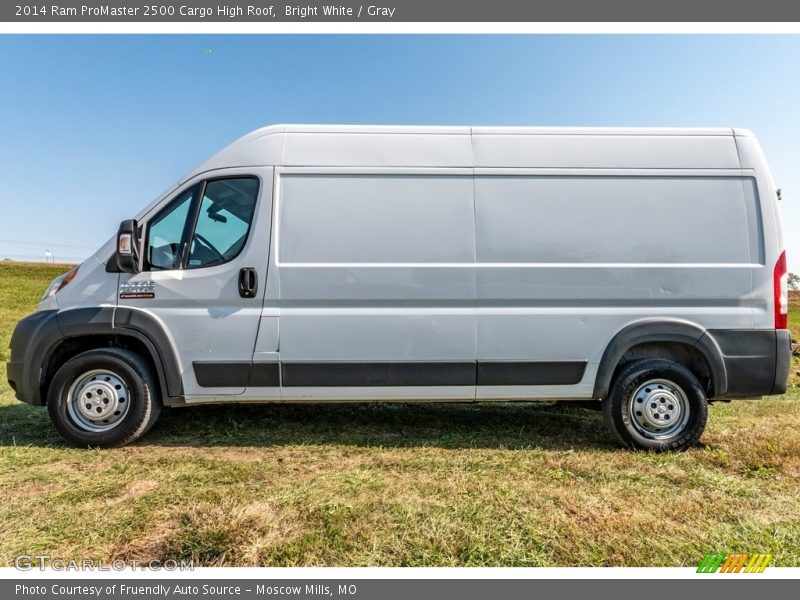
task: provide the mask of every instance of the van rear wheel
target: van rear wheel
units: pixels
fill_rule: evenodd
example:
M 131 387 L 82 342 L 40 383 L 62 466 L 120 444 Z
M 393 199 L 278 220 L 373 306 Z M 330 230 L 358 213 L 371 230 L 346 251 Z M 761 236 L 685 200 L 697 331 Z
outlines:
M 644 359 L 635 361 L 624 367 L 615 380 L 608 396 L 603 402 L 603 413 L 606 424 L 622 444 L 634 449 L 661 451 L 678 451 L 687 449 L 697 442 L 705 429 L 708 412 L 708 402 L 702 386 L 694 374 L 680 364 L 664 359 Z
M 57 372 L 50 385 L 47 402 L 49 415 L 54 425 L 64 439 L 73 446 L 109 448 L 123 446 L 136 440 L 152 427 L 160 413 L 161 405 L 157 380 L 149 363 L 136 353 L 119 348 L 105 348 L 84 352 L 67 361 Z

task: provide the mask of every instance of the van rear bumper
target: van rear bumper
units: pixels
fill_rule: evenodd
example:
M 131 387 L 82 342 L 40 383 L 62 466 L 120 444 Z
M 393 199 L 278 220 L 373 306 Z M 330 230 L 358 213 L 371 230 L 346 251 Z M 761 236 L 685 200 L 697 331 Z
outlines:
M 791 336 L 789 330 L 776 330 L 776 371 L 774 385 L 771 394 L 782 394 L 786 392 L 791 366 L 792 357 L 791 344 Z
M 727 388 L 719 398 L 735 398 L 782 394 L 786 391 L 791 362 L 790 330 L 709 330 L 706 334 L 715 341 L 721 352 L 727 378 Z
M 10 346 L 11 353 L 7 366 L 7 380 L 19 400 L 32 405 L 40 405 L 45 404 L 40 391 L 41 371 L 46 352 L 56 341 L 62 337 L 56 318 L 57 310 L 48 310 L 34 313 L 19 321 L 12 335 Z

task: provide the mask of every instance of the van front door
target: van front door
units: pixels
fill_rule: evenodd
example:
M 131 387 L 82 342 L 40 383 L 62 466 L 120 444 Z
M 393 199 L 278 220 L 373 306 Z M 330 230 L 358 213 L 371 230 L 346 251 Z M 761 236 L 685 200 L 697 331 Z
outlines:
M 242 173 L 234 171 L 209 179 L 196 180 L 184 187 L 169 201 L 143 220 L 142 271 L 135 275 L 121 274 L 118 306 L 147 313 L 160 324 L 169 339 L 178 358 L 185 397 L 225 397 L 244 393 L 248 381 L 255 342 L 262 310 L 263 290 L 268 262 L 272 179 L 272 169 L 258 169 Z

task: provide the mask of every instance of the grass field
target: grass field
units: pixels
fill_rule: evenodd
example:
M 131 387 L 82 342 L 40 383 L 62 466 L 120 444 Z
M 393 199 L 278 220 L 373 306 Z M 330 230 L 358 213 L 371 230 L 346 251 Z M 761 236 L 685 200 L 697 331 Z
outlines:
M 701 446 L 680 454 L 633 453 L 618 448 L 595 411 L 555 405 L 450 406 L 388 405 L 217 407 L 166 410 L 155 428 L 136 446 L 111 451 L 69 449 L 62 445 L 43 410 L 17 403 L 6 383 L 4 362 L 0 364 L 0 565 L 10 565 L 17 553 L 45 553 L 64 558 L 194 559 L 196 565 L 453 566 L 661 566 L 694 565 L 709 551 L 770 552 L 775 565 L 800 566 L 800 389 L 795 386 L 785 396 L 713 405 Z M 64 268 L 0 263 L 0 360 L 5 362 L 10 333 L 17 319 L 33 310 L 46 284 Z M 793 335 L 800 339 L 800 305 L 792 306 Z

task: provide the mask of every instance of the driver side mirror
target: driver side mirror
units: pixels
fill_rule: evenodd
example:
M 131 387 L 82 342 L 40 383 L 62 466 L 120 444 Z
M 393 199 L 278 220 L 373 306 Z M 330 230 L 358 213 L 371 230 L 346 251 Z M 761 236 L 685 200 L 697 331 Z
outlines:
M 120 271 L 132 274 L 137 274 L 140 270 L 140 265 L 137 235 L 138 226 L 136 220 L 130 219 L 121 222 L 118 230 L 117 239 L 117 248 L 116 257 L 117 265 Z

